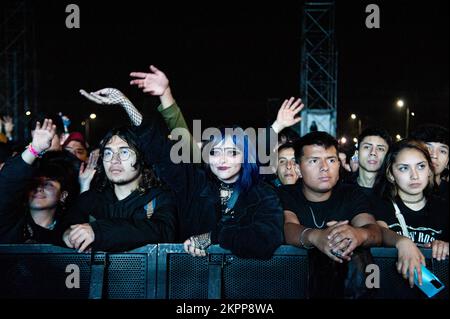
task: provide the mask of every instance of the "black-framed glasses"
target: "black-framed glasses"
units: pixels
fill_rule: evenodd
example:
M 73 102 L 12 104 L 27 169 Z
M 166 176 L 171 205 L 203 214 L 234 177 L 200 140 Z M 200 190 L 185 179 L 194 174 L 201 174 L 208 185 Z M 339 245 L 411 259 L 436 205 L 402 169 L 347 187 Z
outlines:
M 109 149 L 105 149 L 103 153 L 103 161 L 108 162 L 112 161 L 113 157 L 117 154 L 120 161 L 127 161 L 130 157 L 132 153 L 136 153 L 134 151 L 127 147 L 122 147 L 124 148 L 120 148 L 118 152 L 113 152 L 113 151 Z

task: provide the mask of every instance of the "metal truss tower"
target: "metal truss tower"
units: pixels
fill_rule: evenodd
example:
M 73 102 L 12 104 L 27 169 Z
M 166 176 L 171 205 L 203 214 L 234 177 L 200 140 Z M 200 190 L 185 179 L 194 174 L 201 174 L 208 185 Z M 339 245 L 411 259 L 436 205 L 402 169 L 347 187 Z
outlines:
M 14 135 L 15 140 L 27 139 L 28 133 L 26 127 L 27 119 L 25 113 L 29 111 L 35 114 L 37 110 L 37 97 L 36 60 L 36 50 L 31 5 L 30 1 L 4 0 L 0 6 L 0 113 L 7 113 L 13 117 L 15 126 Z
M 335 5 L 334 1 L 319 1 L 308 1 L 304 3 L 302 33 L 300 91 L 300 95 L 304 102 L 305 108 L 302 112 L 302 120 L 300 126 L 300 132 L 302 136 L 307 133 L 314 130 L 325 131 L 336 137 L 337 111 L 337 52 L 335 36 Z

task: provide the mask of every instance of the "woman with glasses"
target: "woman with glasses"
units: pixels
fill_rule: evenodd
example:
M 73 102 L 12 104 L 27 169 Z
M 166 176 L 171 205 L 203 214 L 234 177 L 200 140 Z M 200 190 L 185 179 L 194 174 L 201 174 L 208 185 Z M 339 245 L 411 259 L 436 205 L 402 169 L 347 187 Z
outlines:
M 140 247 L 147 244 L 163 242 L 171 242 L 175 239 L 176 209 L 171 193 L 161 187 L 152 170 L 145 164 L 142 152 L 137 144 L 137 137 L 128 126 L 111 130 L 104 138 L 100 146 L 99 161 L 93 188 L 81 194 L 78 201 L 70 211 L 64 222 L 64 233 L 62 237 L 65 245 L 82 252 L 88 249 L 107 251 L 124 251 Z
M 256 161 L 256 152 L 254 142 L 240 127 L 231 127 L 218 130 L 213 134 L 203 150 L 203 159 L 207 164 L 205 171 L 189 163 L 175 163 L 171 159 L 172 142 L 166 137 L 157 119 L 153 118 L 151 123 L 144 123 L 136 128 L 136 133 L 139 137 L 138 143 L 148 163 L 154 164 L 161 179 L 169 185 L 174 191 L 180 211 L 180 238 L 184 243 L 185 250 L 194 256 L 205 256 L 208 245 L 217 244 L 240 257 L 269 259 L 283 240 L 283 212 L 278 197 L 272 188 L 259 180 L 259 171 Z M 168 107 L 174 103 L 167 77 L 152 65 L 150 73 L 131 73 L 139 79 L 131 81 L 152 95 L 159 96 L 162 104 Z

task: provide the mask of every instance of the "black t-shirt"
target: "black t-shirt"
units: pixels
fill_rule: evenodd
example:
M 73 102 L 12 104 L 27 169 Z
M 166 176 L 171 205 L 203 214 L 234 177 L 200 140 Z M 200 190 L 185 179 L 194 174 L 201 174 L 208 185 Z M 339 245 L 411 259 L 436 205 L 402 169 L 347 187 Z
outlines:
M 409 208 L 397 197 L 396 202 L 400 211 L 404 217 L 407 228 L 411 239 L 419 246 L 429 243 L 436 239 L 441 240 L 448 241 L 449 215 L 449 206 L 447 202 L 436 196 L 432 196 L 428 200 L 425 206 L 421 210 L 415 211 Z M 400 224 L 395 214 L 395 210 L 392 202 L 386 201 L 381 201 L 375 208 L 375 216 L 377 220 L 386 222 L 390 229 L 403 236 L 403 233 Z
M 382 200 L 380 196 L 376 192 L 374 187 L 368 188 L 370 187 L 364 187 L 359 185 L 357 181 L 358 176 L 358 172 L 354 173 L 350 177 L 343 181 L 343 184 L 348 185 L 352 185 L 356 187 L 364 193 L 367 197 L 369 201 L 371 209 L 369 210 L 373 211 L 374 209 L 378 204 L 378 202 Z
M 348 220 L 349 222 L 357 215 L 361 213 L 370 213 L 371 209 L 369 201 L 366 195 L 359 189 L 352 185 L 339 184 L 335 186 L 329 199 L 322 202 L 312 202 L 307 200 L 304 195 L 302 189 L 302 183 L 298 183 L 294 185 L 286 185 L 279 188 L 279 194 L 282 204 L 284 210 L 290 210 L 296 214 L 301 224 L 305 227 L 322 229 L 327 227 L 326 223 L 330 221 L 339 221 Z
M 448 202 L 449 200 L 449 184 L 447 181 L 443 180 L 442 180 L 438 188 L 439 194 L 440 197 Z

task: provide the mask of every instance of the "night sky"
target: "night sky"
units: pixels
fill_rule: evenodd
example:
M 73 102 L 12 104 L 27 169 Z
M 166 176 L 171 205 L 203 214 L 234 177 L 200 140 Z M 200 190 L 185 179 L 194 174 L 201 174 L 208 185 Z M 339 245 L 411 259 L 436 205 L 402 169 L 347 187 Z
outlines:
M 267 99 L 299 96 L 300 73 L 301 2 L 262 4 L 244 4 L 231 1 L 196 2 L 182 5 L 180 1 L 166 1 L 164 5 L 157 5 L 150 1 L 33 1 L 36 24 L 39 90 L 39 109 L 44 111 L 63 112 L 73 119 L 72 130 L 82 130 L 80 122 L 93 111 L 99 115 L 92 128 L 92 141 L 97 141 L 112 126 L 120 125 L 126 118 L 125 113 L 113 107 L 102 107 L 86 100 L 77 93 L 80 88 L 91 91 L 106 87 L 115 87 L 121 90 L 145 113 L 158 105 L 158 99 L 145 96 L 136 88 L 129 86 L 129 72 L 146 70 L 153 63 L 168 75 L 173 92 L 189 124 L 194 119 L 201 119 L 203 127 L 234 123 L 244 126 L 263 127 L 275 119 L 276 114 L 267 114 Z M 409 1 L 349 1 L 337 0 L 336 33 L 339 57 L 338 136 L 355 136 L 356 125 L 348 119 L 353 112 L 361 116 L 363 128 L 372 125 L 384 125 L 393 135 L 404 132 L 405 113 L 394 106 L 397 97 L 403 97 L 416 116 L 411 119 L 411 129 L 424 122 L 434 122 L 448 127 L 449 80 L 448 75 L 448 1 L 413 2 Z M 365 7 L 370 3 L 379 4 L 381 12 L 381 29 L 367 29 Z M 81 29 L 67 29 L 65 7 L 71 3 L 79 4 L 81 12 Z

